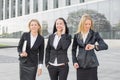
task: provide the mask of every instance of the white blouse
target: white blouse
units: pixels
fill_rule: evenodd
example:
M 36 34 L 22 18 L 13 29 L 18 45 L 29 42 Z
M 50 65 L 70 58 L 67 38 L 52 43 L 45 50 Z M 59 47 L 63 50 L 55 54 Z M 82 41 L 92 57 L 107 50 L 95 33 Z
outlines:
M 58 36 L 55 32 L 55 35 L 53 43 L 54 48 L 56 49 L 61 38 L 61 36 Z M 57 59 L 56 57 L 54 63 L 49 62 L 49 64 L 53 65 L 54 66 L 60 66 L 65 64 L 63 63 L 59 63 L 58 65 L 57 60 Z
M 31 34 L 30 33 L 31 45 L 30 44 L 31 48 L 32 48 L 35 43 L 36 40 L 38 35 L 34 36 Z M 38 64 L 38 66 L 41 70 L 42 67 L 42 64 Z
M 82 35 L 83 41 L 85 43 L 86 40 L 88 35 L 89 31 L 85 34 L 84 35 L 81 31 Z

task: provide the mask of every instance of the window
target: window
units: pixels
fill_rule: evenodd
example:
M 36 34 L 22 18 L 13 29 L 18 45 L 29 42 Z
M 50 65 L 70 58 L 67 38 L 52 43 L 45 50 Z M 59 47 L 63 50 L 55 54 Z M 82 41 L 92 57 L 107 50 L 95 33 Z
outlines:
M 72 3 L 70 1 L 72 0 L 66 0 L 66 6 L 68 6 Z
M 47 0 L 43 0 L 43 11 L 47 10 L 48 9 L 47 2 L 48 4 Z
M 38 12 L 38 0 L 36 0 L 34 1 L 35 11 L 33 12 Z
M 85 2 L 85 0 L 80 0 L 80 4 L 81 3 Z
M 27 8 L 27 10 L 26 14 L 29 14 L 30 12 L 30 0 L 27 0 L 27 5 L 26 3 L 27 7 L 26 5 Z
M 53 5 L 54 3 L 54 8 L 58 8 L 58 0 L 54 0 Z

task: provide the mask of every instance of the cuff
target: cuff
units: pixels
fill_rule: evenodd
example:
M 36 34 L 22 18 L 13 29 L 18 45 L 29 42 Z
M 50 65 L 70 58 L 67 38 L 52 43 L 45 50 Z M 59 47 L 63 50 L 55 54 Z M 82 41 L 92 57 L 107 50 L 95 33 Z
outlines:
M 38 68 L 41 69 L 42 69 L 42 65 L 44 64 L 38 64 Z

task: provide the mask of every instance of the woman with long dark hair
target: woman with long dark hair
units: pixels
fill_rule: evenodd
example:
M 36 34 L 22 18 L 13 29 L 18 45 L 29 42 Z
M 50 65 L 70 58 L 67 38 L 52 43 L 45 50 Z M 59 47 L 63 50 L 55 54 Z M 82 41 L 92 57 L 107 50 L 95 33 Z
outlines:
M 55 22 L 53 30 L 53 34 L 50 35 L 48 41 L 46 51 L 45 62 L 46 66 L 48 69 L 48 70 L 50 77 L 51 80 L 67 80 L 68 73 L 69 71 L 69 67 L 68 62 L 69 62 L 67 54 L 67 51 L 71 43 L 71 35 L 69 35 L 69 32 L 66 21 L 62 18 L 58 18 Z

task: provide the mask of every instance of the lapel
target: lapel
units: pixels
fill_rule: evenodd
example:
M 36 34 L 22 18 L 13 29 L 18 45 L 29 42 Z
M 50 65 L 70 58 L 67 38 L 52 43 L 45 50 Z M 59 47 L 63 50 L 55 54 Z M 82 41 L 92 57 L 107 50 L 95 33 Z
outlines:
M 38 44 L 40 41 L 41 43 L 40 39 L 39 35 L 38 35 L 31 49 L 35 48 Z
M 53 48 L 54 48 L 53 43 L 55 36 L 55 34 L 52 34 L 50 38 L 50 43 Z
M 50 42 L 53 48 L 55 49 L 53 45 L 54 40 L 55 36 L 55 35 L 54 33 L 51 37 L 51 42 Z M 60 48 L 61 40 L 62 39 L 60 39 L 57 46 L 56 50 Z
M 83 40 L 81 32 L 79 34 L 78 32 L 77 38 L 77 42 L 82 46 L 84 46 Z
M 89 44 L 88 43 L 92 36 L 92 31 L 90 30 L 85 41 L 85 44 Z
M 30 41 L 31 41 L 30 38 L 30 31 L 27 36 L 26 34 L 27 44 L 28 48 L 30 49 L 31 44 Z
M 60 42 L 62 41 L 61 40 L 62 36 L 59 41 L 56 49 L 59 49 L 61 44 L 65 44 Z
M 35 42 L 32 47 L 32 48 L 31 47 L 31 40 L 30 33 L 29 31 L 27 38 L 28 43 L 27 41 L 28 47 L 29 49 L 32 49 L 35 48 L 37 44 L 38 46 L 38 44 L 40 41 L 40 35 L 38 33 L 38 35 Z

